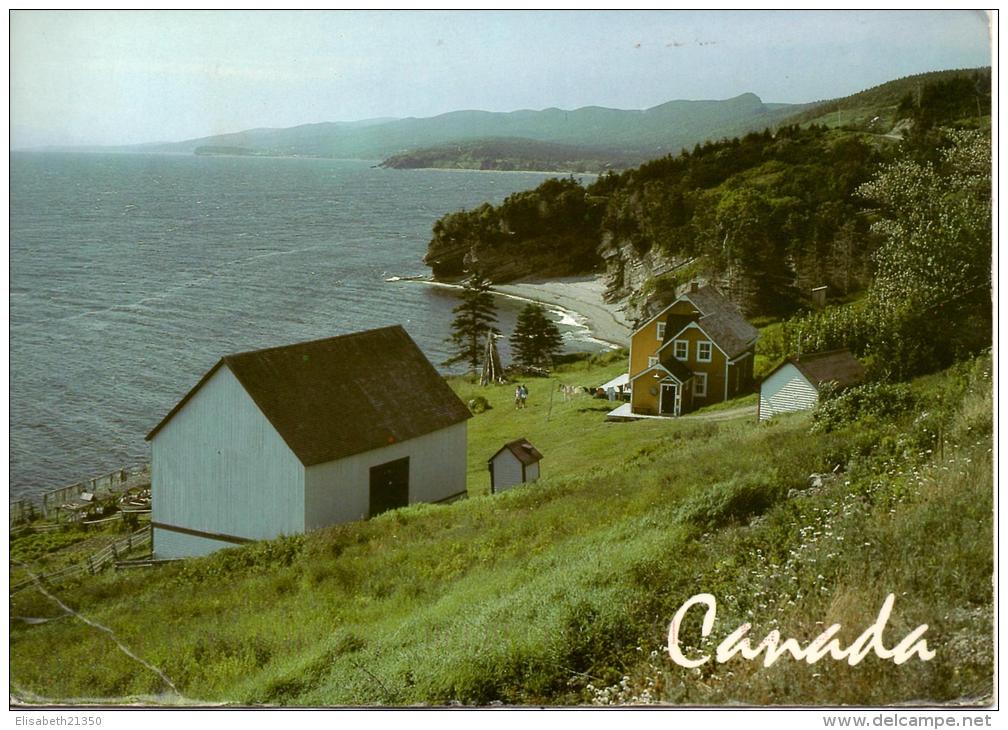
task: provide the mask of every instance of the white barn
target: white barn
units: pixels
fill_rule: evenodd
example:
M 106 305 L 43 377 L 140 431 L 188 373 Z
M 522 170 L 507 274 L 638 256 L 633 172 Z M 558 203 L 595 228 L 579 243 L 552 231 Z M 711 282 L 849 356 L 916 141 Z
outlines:
M 758 407 L 758 421 L 767 420 L 778 414 L 811 409 L 817 404 L 820 388 L 827 383 L 833 383 L 842 388 L 859 383 L 864 379 L 864 370 L 861 363 L 846 349 L 799 356 L 785 361 L 772 371 L 761 383 Z
M 151 443 L 153 540 L 156 557 L 184 557 L 200 555 L 248 541 L 274 538 L 368 517 L 411 503 L 447 501 L 465 495 L 467 422 L 471 414 L 401 326 L 395 326 L 315 341 L 222 357 L 146 437 Z
M 539 463 L 543 456 L 527 439 L 522 438 L 507 443 L 488 460 L 488 467 L 491 479 L 491 494 L 499 493 L 523 483 L 536 481 L 540 474 Z

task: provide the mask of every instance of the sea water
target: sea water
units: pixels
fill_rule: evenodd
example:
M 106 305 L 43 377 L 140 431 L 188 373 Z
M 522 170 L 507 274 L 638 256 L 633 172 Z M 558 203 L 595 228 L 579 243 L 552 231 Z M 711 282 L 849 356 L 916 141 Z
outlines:
M 548 174 L 382 169 L 360 161 L 281 158 L 39 153 L 12 153 L 10 185 L 10 497 L 20 498 L 149 459 L 144 436 L 222 355 L 401 323 L 438 367 L 451 354 L 446 340 L 458 296 L 451 290 L 407 281 L 389 282 L 385 279 L 429 274 L 422 261 L 434 222 L 445 213 L 503 200 L 509 193 L 536 187 Z M 567 349 L 597 350 L 584 328 L 564 323 Z M 499 328 L 509 333 L 522 302 L 498 298 Z

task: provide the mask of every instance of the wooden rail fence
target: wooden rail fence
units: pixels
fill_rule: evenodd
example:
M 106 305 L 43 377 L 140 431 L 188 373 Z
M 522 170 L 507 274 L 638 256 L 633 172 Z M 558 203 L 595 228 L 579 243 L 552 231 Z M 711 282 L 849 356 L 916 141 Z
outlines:
M 150 466 L 146 464 L 139 466 L 127 467 L 96 477 L 46 492 L 36 499 L 27 498 L 11 502 L 9 515 L 10 525 L 35 519 L 40 515 L 45 518 L 55 516 L 61 506 L 79 497 L 82 493 L 89 492 L 99 498 L 111 495 L 122 494 L 133 488 L 148 485 L 150 481 Z
M 85 574 L 93 575 L 119 560 L 121 556 L 125 556 L 134 551 L 152 545 L 152 528 L 148 525 L 107 546 L 84 560 L 50 573 L 37 574 L 35 578 L 29 578 L 21 581 L 11 586 L 10 591 L 11 595 L 29 586 L 37 579 L 48 584 L 52 584 L 73 576 Z

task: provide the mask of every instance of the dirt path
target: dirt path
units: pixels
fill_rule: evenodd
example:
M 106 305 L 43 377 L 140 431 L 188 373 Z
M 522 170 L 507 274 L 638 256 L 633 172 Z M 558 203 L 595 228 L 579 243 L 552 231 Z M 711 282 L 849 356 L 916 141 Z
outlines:
M 757 405 L 751 405 L 707 413 L 699 414 L 688 414 L 681 417 L 684 420 L 726 421 L 744 417 L 755 418 L 757 410 Z

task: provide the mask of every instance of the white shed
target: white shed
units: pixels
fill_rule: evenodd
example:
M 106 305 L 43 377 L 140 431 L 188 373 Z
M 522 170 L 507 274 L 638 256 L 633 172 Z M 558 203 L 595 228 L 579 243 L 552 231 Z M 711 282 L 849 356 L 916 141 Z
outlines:
M 628 373 L 623 373 L 598 387 L 603 392 L 608 400 L 629 400 L 630 396 L 630 378 Z
M 185 557 L 205 554 L 240 543 L 291 534 L 367 517 L 411 503 L 448 501 L 466 494 L 466 422 L 471 414 L 401 326 L 395 326 L 343 336 L 223 357 L 146 437 L 151 443 L 154 550 L 157 557 Z
M 537 480 L 540 473 L 539 465 L 542 455 L 527 439 L 521 438 L 507 443 L 488 460 L 488 467 L 491 478 L 491 493 L 500 493 L 520 484 Z
M 848 350 L 844 349 L 799 356 L 785 361 L 772 371 L 761 383 L 758 410 L 758 420 L 763 421 L 781 413 L 812 409 L 816 405 L 821 387 L 831 382 L 842 388 L 859 383 L 864 379 L 864 368 Z

